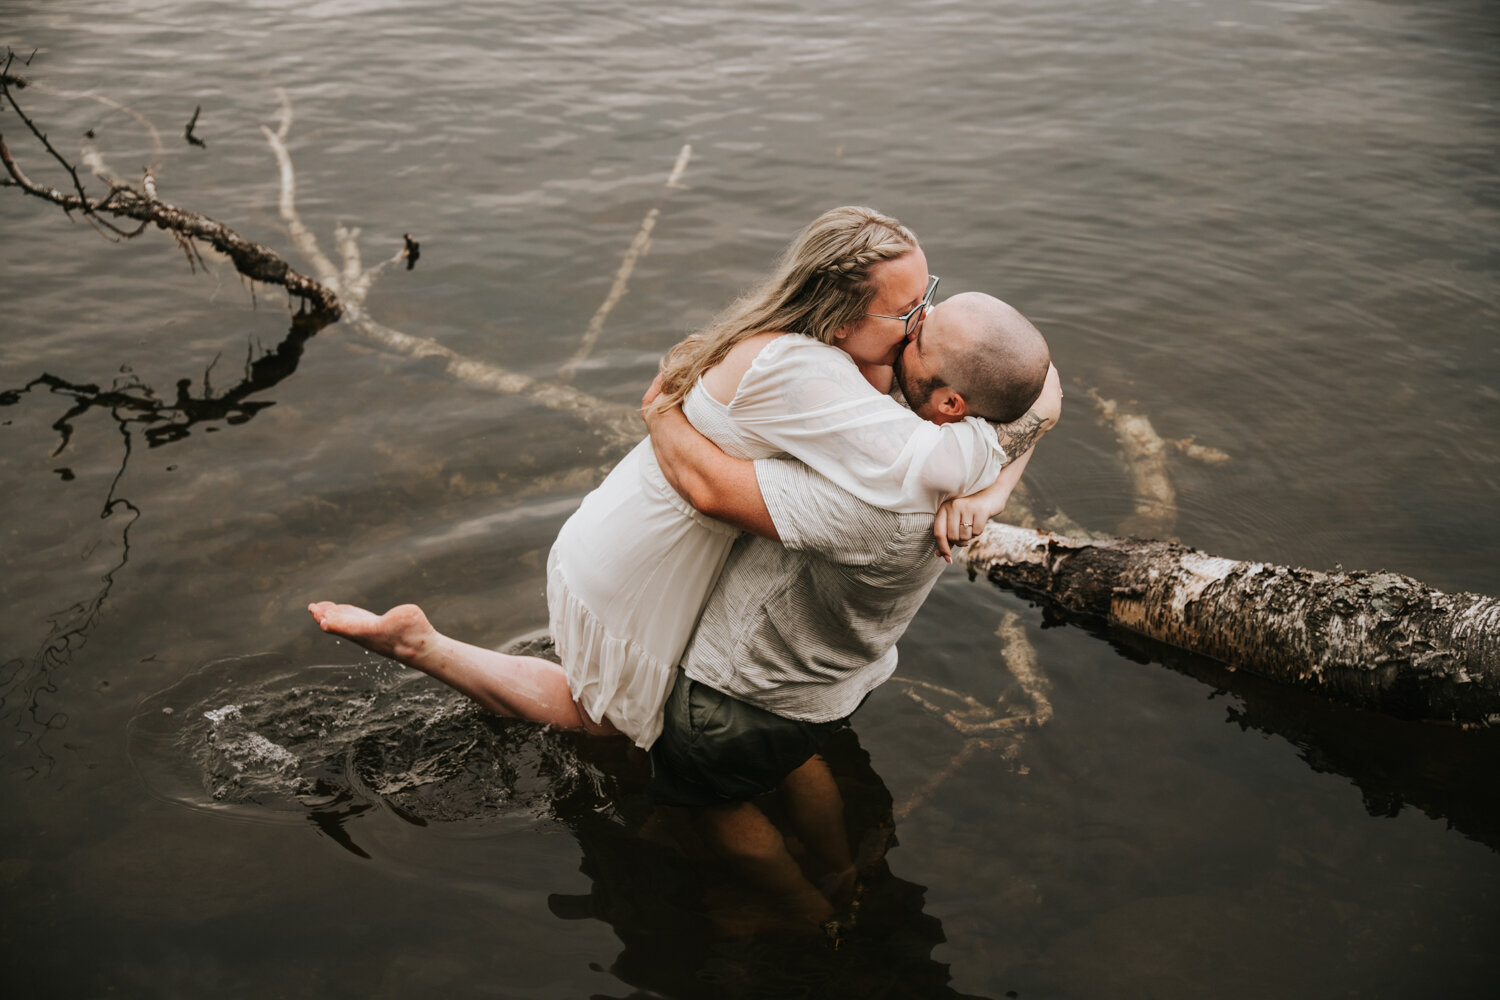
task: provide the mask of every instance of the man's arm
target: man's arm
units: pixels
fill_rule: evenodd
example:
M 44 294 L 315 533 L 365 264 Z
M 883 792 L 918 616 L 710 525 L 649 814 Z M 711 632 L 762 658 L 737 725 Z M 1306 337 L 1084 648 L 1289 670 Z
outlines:
M 746 531 L 777 541 L 781 539 L 761 492 L 753 461 L 731 458 L 691 426 L 679 408 L 675 406 L 660 412 L 648 408 L 645 416 L 657 461 L 670 485 L 693 507 L 706 515 Z

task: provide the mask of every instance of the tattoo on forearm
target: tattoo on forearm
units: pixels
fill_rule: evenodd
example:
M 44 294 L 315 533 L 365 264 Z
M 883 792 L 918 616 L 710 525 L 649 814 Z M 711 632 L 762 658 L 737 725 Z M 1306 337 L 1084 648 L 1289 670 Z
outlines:
M 1024 416 L 1008 424 L 996 425 L 997 435 L 1009 461 L 1014 461 L 1031 449 L 1044 431 L 1044 419 L 1034 411 L 1028 411 Z

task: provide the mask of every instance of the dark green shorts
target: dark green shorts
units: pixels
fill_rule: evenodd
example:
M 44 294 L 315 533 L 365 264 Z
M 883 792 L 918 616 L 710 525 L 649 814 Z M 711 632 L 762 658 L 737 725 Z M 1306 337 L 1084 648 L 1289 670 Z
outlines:
M 815 754 L 829 735 L 847 724 L 847 720 L 817 723 L 787 719 L 721 693 L 680 673 L 664 708 L 663 731 L 650 750 L 651 776 L 647 791 L 652 800 L 663 805 L 704 806 L 746 801 L 775 788 L 785 777 Z

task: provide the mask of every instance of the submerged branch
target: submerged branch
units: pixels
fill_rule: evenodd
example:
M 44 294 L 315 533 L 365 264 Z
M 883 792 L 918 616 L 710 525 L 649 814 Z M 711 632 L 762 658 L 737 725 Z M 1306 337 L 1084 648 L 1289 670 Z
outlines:
M 1170 535 L 1176 526 L 1177 514 L 1176 494 L 1166 467 L 1166 443 L 1155 430 L 1149 418 L 1142 414 L 1125 412 L 1114 400 L 1105 399 L 1094 389 L 1087 393 L 1094 401 L 1104 422 L 1111 426 L 1120 444 L 1122 457 L 1130 473 L 1135 500 L 1134 513 L 1120 526 L 1123 534 L 1160 537 Z
M 591 320 L 577 351 L 559 370 L 557 380 L 561 382 L 571 381 L 596 346 L 608 316 L 626 293 L 628 282 L 640 258 L 648 252 L 651 244 L 651 236 L 661 211 L 661 205 L 656 205 L 649 210 L 623 258 L 609 292 Z M 683 187 L 680 180 L 691 158 L 692 146 L 686 143 L 681 149 L 664 187 L 669 191 Z
M 295 173 L 284 141 L 290 129 L 292 118 L 291 105 L 284 91 L 277 89 L 282 105 L 280 126 L 275 133 L 263 125 L 262 130 L 277 159 L 280 170 L 280 187 L 279 214 L 287 226 L 293 243 L 323 281 L 331 286 L 338 286 L 338 270 L 319 248 L 316 239 L 303 224 L 295 207 Z
M 280 179 L 279 213 L 293 242 L 323 282 L 339 291 L 345 311 L 346 328 L 382 349 L 409 357 L 441 359 L 449 375 L 467 384 L 488 391 L 525 397 L 550 410 L 572 413 L 598 432 L 609 448 L 623 451 L 635 446 L 646 430 L 636 407 L 610 402 L 558 382 L 543 380 L 465 356 L 431 338 L 412 334 L 383 325 L 368 316 L 363 305 L 376 276 L 389 264 L 410 257 L 414 243 L 405 235 L 405 246 L 394 257 L 364 270 L 357 242 L 358 231 L 338 226 L 334 238 L 345 265 L 341 269 L 324 253 L 312 231 L 304 224 L 296 205 L 296 173 L 286 142 L 294 117 L 288 94 L 278 88 L 280 119 L 276 131 L 262 125 L 262 131 L 278 163 Z

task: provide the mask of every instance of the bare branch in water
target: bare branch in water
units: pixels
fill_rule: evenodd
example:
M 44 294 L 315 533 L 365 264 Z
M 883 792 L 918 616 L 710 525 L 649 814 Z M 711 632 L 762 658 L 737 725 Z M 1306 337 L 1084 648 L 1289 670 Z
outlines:
M 184 136 L 187 142 L 201 148 L 206 148 L 206 144 L 203 140 L 196 136 L 194 131 L 201 112 L 201 105 L 195 107 L 194 113 L 191 119 L 185 127 Z
M 640 258 L 650 251 L 652 233 L 662 209 L 659 204 L 649 209 L 623 258 L 609 292 L 592 318 L 576 352 L 560 369 L 557 376 L 558 382 L 569 382 L 592 352 L 600 337 L 607 317 L 626 293 L 629 280 Z M 684 144 L 664 187 L 668 191 L 684 188 L 680 180 L 691 158 L 692 150 L 691 144 Z
M 624 452 L 638 443 L 646 428 L 636 407 L 607 401 L 555 381 L 544 381 L 480 360 L 467 357 L 431 338 L 409 334 L 374 321 L 364 312 L 364 303 L 374 278 L 388 265 L 405 258 L 405 247 L 391 258 L 367 270 L 362 267 L 357 242 L 358 231 L 337 227 L 336 239 L 345 267 L 336 267 L 301 218 L 296 205 L 296 174 L 286 142 L 293 119 L 293 109 L 288 95 L 278 87 L 277 93 L 281 104 L 279 125 L 275 131 L 263 125 L 262 130 L 280 167 L 281 183 L 279 213 L 295 246 L 325 284 L 338 289 L 344 311 L 345 328 L 382 349 L 415 358 L 438 358 L 454 378 L 487 391 L 523 396 L 549 409 L 575 414 L 598 432 L 608 448 Z
M 66 169 L 72 178 L 82 209 L 86 213 L 92 213 L 89 200 L 86 195 L 75 167 L 54 148 L 46 136 L 25 113 L 15 99 L 3 77 L 8 76 L 8 71 L 13 59 L 13 53 L 8 53 L 6 61 L 5 73 L 0 73 L 0 93 L 49 153 Z
M 275 251 L 243 237 L 214 219 L 157 199 L 150 169 L 144 170 L 144 193 L 124 184 L 114 183 L 105 199 L 89 199 L 74 166 L 57 152 L 37 126 L 25 115 L 8 87 L 0 84 L 0 93 L 54 158 L 67 169 L 74 182 L 75 195 L 30 180 L 20 168 L 0 135 L 0 158 L 11 181 L 7 184 L 63 208 L 64 212 L 81 211 L 98 230 L 126 240 L 140 233 L 149 222 L 173 235 L 194 269 L 203 262 L 196 243 L 203 242 L 229 257 L 240 274 L 252 280 L 281 286 L 319 311 L 335 318 L 343 311 L 337 297 L 329 288 L 291 268 Z M 129 233 L 101 217 L 100 213 L 139 221 L 141 225 Z

